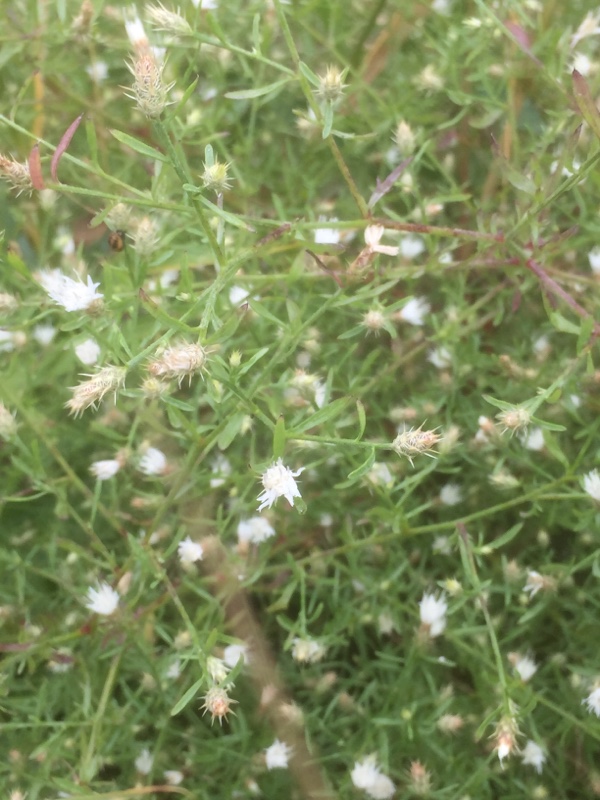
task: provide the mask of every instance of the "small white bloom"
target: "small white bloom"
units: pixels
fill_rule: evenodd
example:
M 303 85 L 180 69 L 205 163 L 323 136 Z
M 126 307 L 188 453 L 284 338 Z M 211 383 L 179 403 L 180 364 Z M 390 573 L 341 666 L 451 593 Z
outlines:
M 38 274 L 38 281 L 48 294 L 50 298 L 69 312 L 87 310 L 95 303 L 103 298 L 102 293 L 95 291 L 101 283 L 94 283 L 88 274 L 86 284 L 79 277 L 72 279 L 65 275 L 58 269 L 53 270 L 44 270 Z
M 178 555 L 182 564 L 190 564 L 203 559 L 203 548 L 199 543 L 195 542 L 188 536 L 178 544 Z
M 399 250 L 398 246 L 390 246 L 380 245 L 379 243 L 385 231 L 384 227 L 380 225 L 371 225 L 366 228 L 364 232 L 365 243 L 370 248 L 371 252 L 394 256 L 398 254 Z
M 149 447 L 142 456 L 139 463 L 139 470 L 147 476 L 161 475 L 165 472 L 167 465 L 167 460 L 165 454 L 157 448 Z
M 260 504 L 257 511 L 261 511 L 264 508 L 271 508 L 274 503 L 279 497 L 284 496 L 293 508 L 294 504 L 294 498 L 302 496 L 294 479 L 303 472 L 303 468 L 294 471 L 283 465 L 281 457 L 276 462 L 263 473 L 261 480 L 264 488 L 257 498 Z
M 292 657 L 300 663 L 314 663 L 320 661 L 324 656 L 326 652 L 325 646 L 316 640 L 297 637 L 293 639 L 292 648 Z
M 583 487 L 585 492 L 596 501 L 600 503 L 600 473 L 596 469 L 583 476 Z
M 449 537 L 444 535 L 440 535 L 435 538 L 432 544 L 432 552 L 443 555 L 450 555 L 452 551 L 451 543 Z
M 223 683 L 227 677 L 229 669 L 225 664 L 223 660 L 213 656 L 209 656 L 207 660 L 207 670 L 213 682 L 217 684 Z
M 237 532 L 238 539 L 240 543 L 249 542 L 253 544 L 259 544 L 263 542 L 267 539 L 275 535 L 275 530 L 265 517 L 255 516 L 249 519 L 240 521 L 238 525 Z
M 451 366 L 452 362 L 452 355 L 448 348 L 441 346 L 430 351 L 426 359 L 438 369 L 445 369 Z
M 108 480 L 118 473 L 122 465 L 120 461 L 116 459 L 110 459 L 106 460 L 102 460 L 95 462 L 93 462 L 89 469 L 91 473 L 95 476 L 97 480 L 102 481 Z
M 210 478 L 210 484 L 211 488 L 218 488 L 226 483 L 226 478 L 231 474 L 232 470 L 230 462 L 223 454 L 219 454 L 214 461 L 211 468 L 212 473 L 215 477 Z
M 516 658 L 514 665 L 515 670 L 523 682 L 528 682 L 536 672 L 538 668 L 534 660 L 528 656 L 521 656 Z
M 593 690 L 591 692 L 583 701 L 586 705 L 589 712 L 596 714 L 596 716 L 600 717 L 600 685 Z
M 88 589 L 86 607 L 95 613 L 108 616 L 112 614 L 117 608 L 119 601 L 119 593 L 111 587 L 108 583 L 104 582 L 99 585 L 98 589 L 91 587 Z
M 224 649 L 223 656 L 223 661 L 227 667 L 234 668 L 241 658 L 244 664 L 249 663 L 248 648 L 245 644 L 233 644 L 228 646 Z
M 48 346 L 54 339 L 57 333 L 57 329 L 53 325 L 47 324 L 40 324 L 35 327 L 33 331 L 33 337 L 41 346 Z
M 315 244 L 332 244 L 336 245 L 340 242 L 341 234 L 340 230 L 332 228 L 318 228 L 314 230 L 314 240 Z M 335 222 L 339 221 L 335 216 L 328 221 Z M 320 216 L 318 221 L 327 221 L 325 217 Z
M 174 680 L 178 679 L 181 674 L 181 662 L 179 659 L 175 659 L 168 667 L 165 673 L 165 678 L 170 680 Z
M 181 784 L 184 778 L 183 773 L 177 770 L 167 770 L 163 773 L 165 781 L 169 785 L 177 786 Z
M 463 500 L 462 489 L 458 484 L 452 483 L 448 483 L 441 488 L 440 495 L 440 501 L 443 505 L 452 506 L 459 504 Z
M 587 37 L 600 34 L 600 9 L 593 11 L 589 11 L 584 18 L 576 32 L 572 35 L 570 45 L 571 49 L 575 48 L 581 40 Z
M 403 257 L 408 260 L 412 260 L 422 254 L 426 249 L 424 241 L 421 237 L 409 234 L 402 237 L 400 241 L 400 252 Z
M 147 775 L 151 772 L 153 765 L 153 758 L 147 748 L 144 748 L 141 752 L 139 756 L 135 760 L 135 767 L 139 774 Z
M 106 62 L 100 60 L 96 60 L 91 63 L 85 68 L 87 73 L 94 83 L 101 83 L 108 77 L 108 66 Z
M 387 464 L 382 462 L 375 462 L 365 477 L 373 486 L 379 486 L 389 488 L 394 484 L 394 478 Z
M 148 47 L 149 42 L 142 22 L 137 13 L 135 6 L 129 8 L 124 10 L 124 22 L 127 36 L 134 49 L 143 49 Z
M 528 740 L 521 752 L 521 757 L 523 764 L 533 766 L 540 775 L 543 767 L 547 757 L 543 749 L 536 743 L 532 740 Z
M 394 795 L 395 786 L 391 780 L 381 772 L 377 765 L 375 756 L 371 755 L 358 762 L 355 762 L 354 766 L 351 772 L 351 780 L 355 787 L 364 791 L 374 800 L 386 800 Z
M 265 749 L 265 758 L 267 769 L 271 770 L 277 768 L 287 768 L 290 755 L 292 751 L 292 748 L 277 738 L 272 745 Z
M 14 333 L 0 328 L 0 352 L 12 352 L 15 348 Z
M 520 436 L 521 440 L 526 448 L 533 451 L 538 452 L 543 450 L 545 446 L 543 431 L 540 427 L 533 427 Z
M 406 303 L 398 314 L 398 318 L 406 322 L 415 326 L 421 326 L 424 324 L 425 318 L 432 308 L 425 298 L 420 297 L 418 298 L 412 298 Z
M 238 306 L 244 302 L 250 293 L 245 289 L 241 287 L 237 286 L 232 286 L 229 292 L 229 301 L 233 306 Z
M 100 347 L 93 338 L 89 338 L 75 346 L 75 351 L 76 355 L 83 364 L 88 365 L 93 365 L 97 364 L 101 353 Z
M 527 574 L 527 581 L 523 589 L 524 592 L 528 592 L 532 598 L 545 586 L 545 578 L 538 572 L 534 570 L 529 570 Z
M 576 53 L 568 67 L 569 71 L 576 70 L 583 76 L 588 76 L 593 72 L 594 63 L 588 56 L 582 53 Z
M 447 603 L 444 594 L 437 596 L 432 593 L 425 593 L 419 604 L 421 624 L 428 629 L 428 635 L 432 638 L 439 636 L 446 629 L 446 623 Z
M 589 262 L 592 272 L 596 275 L 600 275 L 600 246 L 596 246 L 589 252 L 588 257 Z

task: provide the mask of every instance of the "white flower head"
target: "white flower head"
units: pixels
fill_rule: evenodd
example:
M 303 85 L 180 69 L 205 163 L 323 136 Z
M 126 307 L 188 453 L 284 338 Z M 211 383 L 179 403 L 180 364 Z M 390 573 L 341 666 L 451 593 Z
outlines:
M 164 453 L 158 449 L 153 447 L 148 447 L 145 451 L 139 462 L 139 469 L 144 475 L 151 476 L 160 475 L 164 474 L 167 468 L 167 459 Z
M 442 634 L 446 627 L 447 602 L 443 593 L 438 596 L 432 593 L 425 593 L 419 604 L 420 615 L 421 623 L 426 630 L 429 637 L 433 638 Z
M 179 785 L 183 782 L 184 776 L 182 772 L 177 770 L 167 770 L 163 773 L 166 783 L 169 785 L 175 786 Z
M 143 775 L 147 775 L 151 772 L 153 764 L 153 758 L 147 748 L 144 748 L 139 755 L 135 760 L 135 767 L 138 773 Z
M 108 67 L 107 63 L 101 60 L 93 60 L 85 69 L 87 73 L 93 82 L 98 83 L 102 83 L 108 77 Z
M 545 446 L 545 442 L 542 428 L 536 426 L 523 433 L 520 438 L 525 447 L 530 450 L 535 452 L 539 452 L 543 450 Z
M 178 555 L 180 560 L 183 565 L 188 565 L 203 559 L 203 547 L 199 543 L 195 542 L 188 536 L 178 544 Z
M 241 544 L 248 542 L 254 544 L 259 544 L 271 537 L 275 535 L 275 530 L 270 523 L 265 517 L 255 516 L 249 519 L 240 521 L 238 525 L 237 532 L 238 539 Z
M 459 504 L 463 499 L 462 489 L 461 489 L 460 485 L 453 483 L 448 483 L 443 486 L 440 492 L 440 501 L 443 505 L 452 506 Z
M 594 713 L 596 716 L 600 717 L 600 685 L 591 691 L 591 693 L 582 702 L 586 703 L 587 708 L 590 713 Z
M 545 752 L 537 743 L 532 740 L 528 740 L 521 752 L 521 757 L 523 765 L 529 765 L 534 767 L 539 775 L 541 774 L 544 764 L 547 759 L 547 756 Z
M 365 228 L 364 235 L 365 242 L 367 246 L 372 253 L 377 253 L 394 256 L 398 254 L 399 250 L 398 246 L 390 246 L 380 245 L 379 243 L 385 231 L 384 227 L 380 225 L 372 225 Z
M 58 331 L 52 324 L 45 325 L 40 324 L 35 327 L 33 331 L 33 337 L 41 346 L 47 346 L 52 343 Z
M 596 246 L 589 252 L 588 257 L 589 262 L 592 272 L 596 275 L 600 275 L 600 246 Z
M 75 346 L 75 354 L 83 364 L 90 366 L 97 364 L 101 353 L 100 347 L 96 341 L 92 338 L 88 338 Z
M 226 666 L 233 669 L 236 666 L 240 659 L 242 659 L 244 664 L 249 663 L 248 648 L 245 644 L 231 644 L 224 649 L 223 656 L 223 661 Z
M 434 349 L 429 352 L 427 359 L 430 363 L 438 369 L 446 369 L 452 365 L 452 354 L 449 349 L 443 346 Z
M 523 682 L 528 682 L 536 672 L 538 668 L 534 660 L 529 656 L 521 656 L 517 654 L 513 661 L 513 665 L 515 670 Z
M 323 644 L 313 639 L 297 637 L 293 639 L 292 648 L 292 656 L 298 663 L 315 663 L 321 660 L 326 655 L 326 649 Z
M 275 463 L 264 472 L 261 479 L 263 487 L 263 491 L 259 495 L 257 499 L 260 503 L 258 509 L 259 513 L 263 508 L 271 508 L 274 503 L 279 497 L 284 496 L 293 508 L 294 504 L 294 498 L 301 497 L 295 478 L 303 472 L 303 468 L 294 471 L 283 465 L 281 457 Z
M 419 297 L 417 298 L 411 298 L 403 307 L 398 314 L 398 318 L 414 326 L 423 326 L 425 318 L 432 308 L 425 298 Z
M 589 11 L 574 34 L 572 35 L 570 45 L 571 49 L 574 49 L 582 39 L 592 36 L 600 34 L 600 8 L 595 11 Z
M 102 460 L 95 462 L 93 462 L 89 469 L 92 474 L 97 480 L 102 481 L 108 480 L 116 475 L 119 471 L 122 465 L 121 461 L 117 459 L 110 459 L 106 460 Z
M 597 470 L 593 470 L 585 475 L 583 478 L 583 487 L 585 492 L 597 502 L 600 502 L 600 474 Z
M 288 745 L 277 738 L 272 745 L 264 750 L 267 769 L 271 770 L 277 768 L 287 768 L 289 759 L 293 749 Z
M 91 587 L 88 589 L 86 607 L 93 612 L 101 615 L 108 616 L 114 613 L 118 606 L 119 600 L 119 593 L 111 587 L 108 583 L 102 582 L 97 589 Z
M 340 242 L 341 234 L 339 229 L 322 227 L 314 230 L 314 240 L 315 244 L 331 244 L 335 245 Z M 319 220 L 321 222 L 325 222 L 328 220 L 324 217 L 320 215 Z M 338 221 L 336 217 L 332 217 L 329 221 L 334 222 Z
M 369 755 L 361 761 L 355 762 L 354 766 L 351 772 L 351 780 L 355 787 L 364 791 L 374 800 L 386 800 L 394 794 L 395 790 L 395 786 L 391 780 L 385 775 L 381 771 L 378 766 L 374 755 Z
M 89 310 L 92 306 L 96 307 L 103 297 L 102 293 L 95 291 L 100 283 L 94 283 L 88 274 L 86 284 L 78 276 L 75 280 L 65 275 L 58 269 L 41 271 L 38 275 L 38 281 L 52 300 L 69 312 Z
M 400 253 L 405 259 L 410 260 L 416 258 L 424 252 L 426 248 L 423 240 L 421 237 L 409 234 L 402 237 L 400 241 Z

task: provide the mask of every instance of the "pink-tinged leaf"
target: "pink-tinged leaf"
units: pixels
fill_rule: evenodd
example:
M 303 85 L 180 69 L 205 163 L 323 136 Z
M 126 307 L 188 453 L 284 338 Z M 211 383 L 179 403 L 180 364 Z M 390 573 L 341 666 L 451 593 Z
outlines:
M 598 138 L 600 138 L 600 113 L 592 96 L 588 85 L 583 75 L 576 70 L 573 70 L 572 75 L 575 101 L 584 119 L 589 125 Z
M 33 188 L 37 190 L 43 190 L 45 186 L 43 177 L 39 152 L 39 145 L 35 144 L 31 151 L 28 158 L 28 165 Z
M 412 156 L 402 161 L 383 181 L 377 180 L 376 189 L 371 196 L 368 203 L 368 208 L 372 209 L 379 200 L 392 189 L 393 186 L 413 160 Z
M 57 171 L 60 160 L 62 156 L 67 149 L 76 131 L 80 124 L 84 114 L 80 114 L 76 119 L 68 128 L 62 137 L 53 155 L 51 162 L 51 174 L 53 181 L 58 182 Z
M 543 67 L 542 63 L 534 54 L 531 49 L 531 40 L 526 30 L 516 23 L 508 21 L 505 25 L 506 30 L 512 35 L 513 39 L 520 49 L 524 53 L 536 63 L 538 67 Z

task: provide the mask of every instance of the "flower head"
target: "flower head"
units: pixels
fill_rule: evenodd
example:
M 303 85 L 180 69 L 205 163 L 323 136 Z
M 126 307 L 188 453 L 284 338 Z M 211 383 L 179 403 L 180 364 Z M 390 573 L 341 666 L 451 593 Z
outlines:
M 222 726 L 222 720 L 227 717 L 227 714 L 231 712 L 231 706 L 235 701 L 230 698 L 226 690 L 220 687 L 211 687 L 208 691 L 204 698 L 203 708 L 211 714 L 211 724 L 217 717 Z
M 193 374 L 203 369 L 206 363 L 207 357 L 206 352 L 203 347 L 197 344 L 182 343 L 165 349 L 148 365 L 148 370 L 152 376 L 158 378 L 177 379 L 180 385 L 185 377 L 189 376 L 190 381 Z
M 231 187 L 231 180 L 228 176 L 228 171 L 230 164 L 221 162 L 215 159 L 213 164 L 204 164 L 204 171 L 202 175 L 202 181 L 204 188 L 211 190 L 220 195 Z
M 184 35 L 191 33 L 192 29 L 186 19 L 179 14 L 179 9 L 175 12 L 170 11 L 164 7 L 160 2 L 158 5 L 152 6 L 146 9 L 146 15 L 150 21 L 151 25 L 158 30 L 164 30 L 170 33 Z
M 137 772 L 143 775 L 147 775 L 151 772 L 153 765 L 153 758 L 148 749 L 144 748 L 134 762 Z
M 594 500 L 600 503 L 600 474 L 598 470 L 593 470 L 585 475 L 582 480 L 584 491 Z
M 113 477 L 118 473 L 122 466 L 121 460 L 117 459 L 111 459 L 107 460 L 104 460 L 93 462 L 89 469 L 96 479 L 100 481 L 104 481 Z
M 108 616 L 112 614 L 118 606 L 119 600 L 119 593 L 111 587 L 107 582 L 102 582 L 97 589 L 91 587 L 88 589 L 86 607 L 90 610 L 98 614 Z
M 274 503 L 279 497 L 284 496 L 293 508 L 294 504 L 294 498 L 301 497 L 295 478 L 302 473 L 303 468 L 293 471 L 284 465 L 280 457 L 275 463 L 264 472 L 261 479 L 263 487 L 263 491 L 259 495 L 257 499 L 260 503 L 258 509 L 259 513 L 263 508 L 271 508 Z
M 0 154 L 0 177 L 5 179 L 17 193 L 19 196 L 23 191 L 32 192 L 33 188 L 30 171 L 29 167 L 27 163 L 21 163 Z
M 534 660 L 529 656 L 523 656 L 518 653 L 509 654 L 509 659 L 520 678 L 524 683 L 528 682 L 536 672 L 538 668 Z
M 160 62 L 150 48 L 141 50 L 132 63 L 127 65 L 135 79 L 128 96 L 135 101 L 139 110 L 148 118 L 154 119 L 159 117 L 167 105 L 167 95 L 173 84 L 166 85 L 163 80 L 164 63 Z
M 493 735 L 495 741 L 494 748 L 502 765 L 505 758 L 518 749 L 517 738 L 519 731 L 515 716 L 506 716 L 502 717 Z
M 58 269 L 41 271 L 38 275 L 39 282 L 52 300 L 69 312 L 97 309 L 103 297 L 102 293 L 95 291 L 100 284 L 92 281 L 89 275 L 85 284 L 78 276 L 75 280 L 65 275 Z
M 398 455 L 407 457 L 413 467 L 413 458 L 420 454 L 424 454 L 430 457 L 434 457 L 429 451 L 443 438 L 433 430 L 423 431 L 422 426 L 417 429 L 412 428 L 401 430 L 392 443 L 392 447 Z
M 532 740 L 528 740 L 521 753 L 522 764 L 533 766 L 539 774 L 541 774 L 543 766 L 547 758 L 545 751 L 537 743 Z
M 314 663 L 319 661 L 325 656 L 326 650 L 325 646 L 321 643 L 313 639 L 297 637 L 293 639 L 292 650 L 292 656 L 298 663 Z
M 275 530 L 270 523 L 265 517 L 255 516 L 249 519 L 240 521 L 238 525 L 237 532 L 238 539 L 241 545 L 247 542 L 253 544 L 259 544 L 263 542 L 267 539 L 275 535 Z
M 444 594 L 438 596 L 432 593 L 425 593 L 419 604 L 421 624 L 430 638 L 438 637 L 445 629 L 446 625 L 447 604 Z
M 319 77 L 319 86 L 317 92 L 318 95 L 328 102 L 335 102 L 342 97 L 346 84 L 343 83 L 347 70 L 341 71 L 335 66 L 331 65 L 327 67 L 325 75 Z
M 385 229 L 382 225 L 371 225 L 366 227 L 364 233 L 365 242 L 371 253 L 377 253 L 394 256 L 398 254 L 399 248 L 395 246 L 380 245 L 379 243 L 383 236 Z
M 366 756 L 362 761 L 355 762 L 354 766 L 351 772 L 351 780 L 355 787 L 364 791 L 375 800 L 386 800 L 394 795 L 395 786 L 391 780 L 381 772 L 377 764 L 375 755 Z
M 203 556 L 203 547 L 199 543 L 195 542 L 188 536 L 178 544 L 178 555 L 182 564 L 187 565 L 191 564 L 197 561 L 202 560 Z
M 71 413 L 78 417 L 88 407 L 96 408 L 98 403 L 111 391 L 115 391 L 115 397 L 118 389 L 124 382 L 126 374 L 126 368 L 113 366 L 105 366 L 93 375 L 88 376 L 89 380 L 83 382 L 75 387 L 71 387 L 74 396 L 65 404 Z
M 583 701 L 586 705 L 589 712 L 593 713 L 600 718 L 600 685 L 594 689 L 591 692 Z
M 152 447 L 148 447 L 145 451 L 140 460 L 138 466 L 140 471 L 144 474 L 148 476 L 162 475 L 166 472 L 168 464 L 165 454 L 157 448 Z
M 419 298 L 411 298 L 397 314 L 397 319 L 406 322 L 415 326 L 423 326 L 425 318 L 432 308 L 425 298 Z
M 267 769 L 271 770 L 277 768 L 287 768 L 290 755 L 292 751 L 291 747 L 277 738 L 272 745 L 265 749 L 265 760 Z
M 97 363 L 101 352 L 100 347 L 96 341 L 92 338 L 88 338 L 74 347 L 76 355 L 82 363 L 88 366 L 92 366 Z

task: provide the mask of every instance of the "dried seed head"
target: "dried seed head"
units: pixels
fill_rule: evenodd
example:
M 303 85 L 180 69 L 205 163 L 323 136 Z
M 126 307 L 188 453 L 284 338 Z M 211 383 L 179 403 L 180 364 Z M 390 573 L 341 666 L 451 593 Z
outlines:
M 217 160 L 211 165 L 204 164 L 204 171 L 202 175 L 202 182 L 204 187 L 220 195 L 231 187 L 231 179 L 228 178 L 227 172 L 230 165 L 227 163 L 223 163 Z
M 436 456 L 428 452 L 443 438 L 433 430 L 423 431 L 422 426 L 417 429 L 412 428 L 406 429 L 399 433 L 392 443 L 392 447 L 398 455 L 407 457 L 413 467 L 413 459 L 417 455 L 424 454 L 433 458 Z
M 179 386 L 187 374 L 190 379 L 194 373 L 203 369 L 207 359 L 206 352 L 203 347 L 197 344 L 182 343 L 165 349 L 148 366 L 149 373 L 156 378 L 178 379 Z
M 0 177 L 4 178 L 19 195 L 23 192 L 31 192 L 33 188 L 29 167 L 27 163 L 21 163 L 0 154 Z
M 204 714 L 208 711 L 211 715 L 211 725 L 217 717 L 221 726 L 223 718 L 226 718 L 228 713 L 233 713 L 231 710 L 231 704 L 237 702 L 230 698 L 227 692 L 224 688 L 216 687 L 212 687 L 207 693 L 204 698 L 204 703 L 201 708 L 205 709 Z
M 526 429 L 531 422 L 531 415 L 529 411 L 522 406 L 515 406 L 502 412 L 495 416 L 504 427 L 503 432 L 510 431 L 513 433 L 517 431 Z
M 329 65 L 324 76 L 319 76 L 319 87 L 316 93 L 326 101 L 331 102 L 335 102 L 341 98 L 347 85 L 343 83 L 347 70 L 340 71 L 336 66 Z
M 79 416 L 86 409 L 90 407 L 95 409 L 104 396 L 111 392 L 115 392 L 115 400 L 117 390 L 124 382 L 127 370 L 123 367 L 107 366 L 100 369 L 96 374 L 89 376 L 88 380 L 72 388 L 73 396 L 65 405 L 74 416 Z
M 132 63 L 128 66 L 134 77 L 134 82 L 129 97 L 135 100 L 139 109 L 146 117 L 154 119 L 160 116 L 167 104 L 167 94 L 173 84 L 165 85 L 163 78 L 164 63 L 159 63 L 150 49 L 145 49 L 138 54 Z
M 180 13 L 179 9 L 175 12 L 170 11 L 160 4 L 149 7 L 146 11 L 146 15 L 153 27 L 158 30 L 163 30 L 178 35 L 184 35 L 192 33 L 192 29 L 186 19 Z

